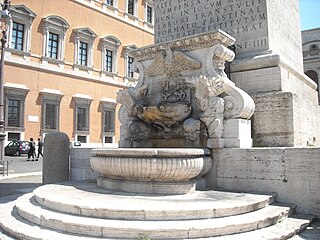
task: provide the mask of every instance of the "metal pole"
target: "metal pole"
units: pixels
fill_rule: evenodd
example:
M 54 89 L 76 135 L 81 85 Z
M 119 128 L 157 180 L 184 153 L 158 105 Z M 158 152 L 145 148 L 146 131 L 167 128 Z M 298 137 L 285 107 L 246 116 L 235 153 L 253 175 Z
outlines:
M 1 26 L 3 30 L 2 32 L 1 45 L 1 52 L 0 73 L 0 161 L 4 161 L 4 146 L 5 134 L 4 123 L 5 125 L 4 118 L 4 88 L 3 84 L 4 76 L 4 67 L 5 49 L 7 41 L 7 32 L 6 28 L 7 20 L 2 18 L 10 18 L 9 10 L 10 6 L 10 1 L 6 0 L 4 0 L 2 6 L 2 10 L 1 15 L 2 24 L 5 24 L 5 26 Z
M 1 39 L 1 53 L 0 72 L 0 161 L 3 161 L 4 159 L 4 142 L 5 138 L 4 119 L 4 95 L 3 78 L 4 62 L 5 52 L 6 36 L 6 31 L 3 31 L 3 36 Z

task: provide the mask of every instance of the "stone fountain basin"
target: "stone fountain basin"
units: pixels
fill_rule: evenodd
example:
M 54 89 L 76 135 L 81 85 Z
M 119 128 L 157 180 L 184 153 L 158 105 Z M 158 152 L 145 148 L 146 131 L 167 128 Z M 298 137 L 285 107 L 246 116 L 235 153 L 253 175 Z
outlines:
M 211 153 L 208 149 L 176 148 L 169 149 L 141 148 L 129 149 L 131 148 L 119 148 L 115 149 L 92 149 L 90 163 L 94 171 L 100 174 L 100 178 L 97 184 L 107 188 L 113 188 L 114 184 L 123 186 L 124 182 L 129 185 L 125 188 L 127 192 L 131 188 L 138 191 L 151 192 L 145 189 L 152 183 L 151 189 L 155 189 L 157 184 L 162 185 L 161 189 L 165 188 L 164 186 L 179 184 L 190 184 L 192 179 L 205 174 L 210 170 L 212 163 Z M 141 191 L 132 183 L 138 183 L 144 186 Z M 124 190 L 121 186 L 118 190 Z M 104 183 L 108 180 L 108 184 Z

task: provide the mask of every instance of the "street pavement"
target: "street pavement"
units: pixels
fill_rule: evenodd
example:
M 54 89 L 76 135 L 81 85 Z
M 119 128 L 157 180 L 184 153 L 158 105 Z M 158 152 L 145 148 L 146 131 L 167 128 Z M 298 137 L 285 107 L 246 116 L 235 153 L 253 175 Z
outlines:
M 5 196 L 12 195 L 22 194 L 26 192 L 30 192 L 33 189 L 41 185 L 42 181 L 42 157 L 37 161 L 27 161 L 27 155 L 23 155 L 19 156 L 5 156 L 3 159 L 9 161 L 9 172 L 8 177 L 6 170 L 4 175 L 0 171 L 0 198 Z

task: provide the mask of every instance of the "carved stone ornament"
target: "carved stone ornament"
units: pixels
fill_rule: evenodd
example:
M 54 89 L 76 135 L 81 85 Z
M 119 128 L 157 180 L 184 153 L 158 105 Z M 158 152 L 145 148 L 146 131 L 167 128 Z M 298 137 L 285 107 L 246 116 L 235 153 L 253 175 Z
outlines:
M 201 68 L 201 62 L 198 61 L 188 56 L 184 53 L 179 51 L 172 51 L 170 46 L 163 46 L 162 49 L 163 49 L 154 60 L 152 64 L 146 69 L 146 74 L 151 77 L 153 77 L 159 75 L 166 74 L 167 77 L 175 77 L 181 75 L 181 72 L 188 70 L 193 70 Z
M 133 70 L 139 72 L 136 87 L 130 87 L 118 93 L 118 102 L 122 103 L 119 115 L 121 125 L 121 138 L 125 141 L 138 141 L 133 145 L 142 147 L 146 145 L 166 147 L 182 146 L 186 141 L 200 147 L 217 145 L 211 143 L 218 143 L 219 147 L 223 147 L 224 140 L 221 140 L 224 133 L 225 123 L 228 119 L 249 119 L 254 111 L 254 102 L 249 95 L 237 87 L 227 76 L 225 72 L 225 62 L 234 60 L 235 54 L 226 47 L 232 45 L 233 41 L 219 31 L 215 33 L 204 34 L 174 41 L 167 43 L 159 44 L 135 50 L 130 53 L 135 59 Z M 145 138 L 145 142 L 140 140 Z

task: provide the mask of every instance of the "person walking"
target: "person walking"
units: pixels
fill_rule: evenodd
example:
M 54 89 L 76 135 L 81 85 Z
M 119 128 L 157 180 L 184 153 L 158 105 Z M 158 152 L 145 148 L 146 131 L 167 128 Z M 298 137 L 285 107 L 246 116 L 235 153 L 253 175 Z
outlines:
M 35 141 L 34 143 L 33 138 L 30 138 L 29 144 L 29 148 L 27 161 L 31 161 L 29 160 L 33 161 L 35 160 Z M 32 160 L 31 159 L 32 156 Z
M 43 156 L 42 151 L 43 147 L 43 143 L 39 137 L 38 140 L 38 152 L 36 160 L 38 160 L 41 154 L 42 158 Z

